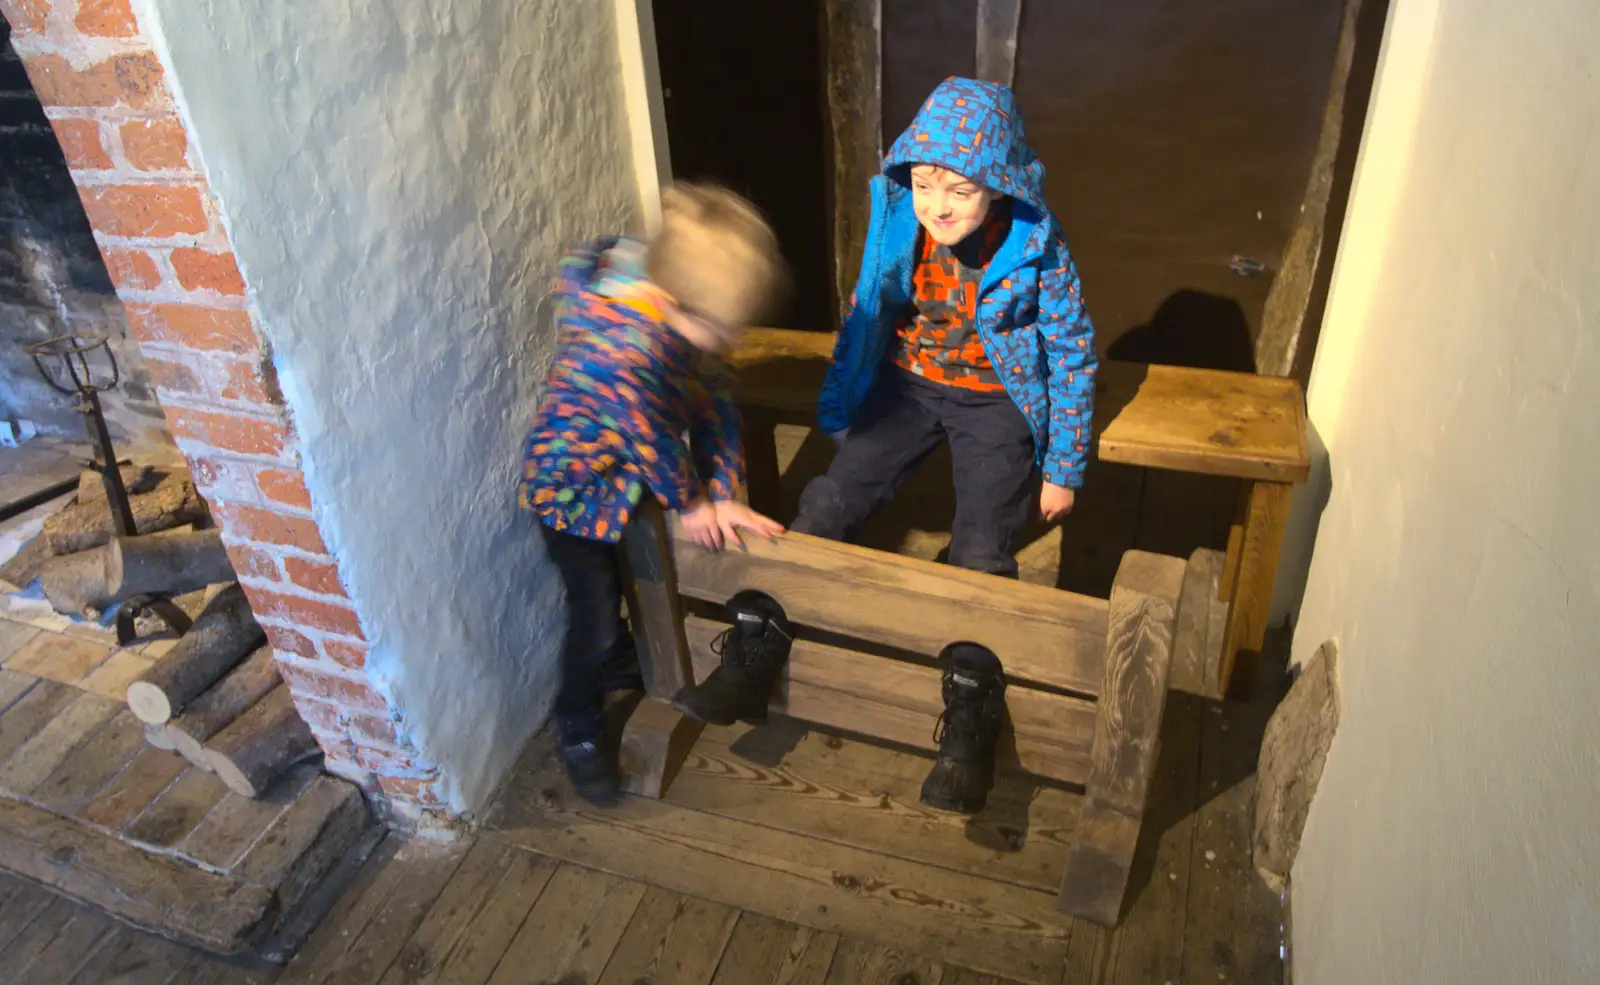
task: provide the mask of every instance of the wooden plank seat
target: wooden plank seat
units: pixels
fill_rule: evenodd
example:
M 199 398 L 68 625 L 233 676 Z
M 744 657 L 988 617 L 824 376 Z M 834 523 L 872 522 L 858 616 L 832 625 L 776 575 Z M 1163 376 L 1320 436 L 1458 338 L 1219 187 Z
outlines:
M 1084 797 L 1057 904 L 1066 913 L 1114 925 L 1120 912 L 1157 756 L 1156 739 L 1165 703 L 1185 563 L 1180 559 L 1131 550 L 1123 558 L 1108 601 L 792 533 L 717 553 L 706 552 L 683 536 L 677 524 L 647 500 L 629 530 L 626 542 L 635 586 L 629 598 L 650 692 L 628 723 L 623 742 L 629 790 L 660 799 L 693 746 L 700 730 L 666 703 L 680 684 L 703 679 L 719 662 L 711 646 L 727 623 L 687 612 L 686 598 L 721 605 L 741 590 L 758 589 L 776 598 L 797 628 L 797 640 L 774 694 L 773 710 L 797 719 L 915 749 L 932 750 L 934 727 L 943 708 L 936 657 L 948 643 L 971 640 L 993 649 L 1008 672 L 1007 721 L 997 763 L 1002 769 L 1081 789 Z
M 1307 479 L 1310 459 L 1304 401 L 1299 384 L 1289 379 L 1171 366 L 1104 361 L 1096 377 L 1096 455 L 1106 462 L 1238 478 L 1243 482 L 1238 519 L 1232 529 L 1219 597 L 1230 605 L 1217 687 L 1226 693 L 1238 654 L 1257 652 L 1263 645 L 1277 564 L 1293 486 Z M 750 501 L 759 509 L 774 510 L 781 497 L 774 429 L 779 424 L 814 425 L 816 401 L 834 345 L 835 334 L 759 327 L 751 330 L 731 359 L 738 373 L 738 398 L 744 414 Z

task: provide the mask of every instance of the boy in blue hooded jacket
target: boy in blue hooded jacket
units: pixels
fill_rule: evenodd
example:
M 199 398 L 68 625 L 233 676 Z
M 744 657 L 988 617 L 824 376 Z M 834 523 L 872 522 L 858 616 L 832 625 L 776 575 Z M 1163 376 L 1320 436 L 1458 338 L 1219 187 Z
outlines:
M 950 441 L 956 502 L 948 561 L 961 567 L 1015 578 L 1017 542 L 1037 498 L 1039 514 L 1052 523 L 1069 512 L 1084 476 L 1090 434 L 1096 354 L 1076 268 L 1043 193 L 1044 168 L 1025 140 L 1023 122 L 1010 88 L 953 77 L 938 86 L 886 157 L 882 174 L 871 181 L 872 213 L 860 276 L 820 398 L 819 423 L 840 445 L 829 471 L 804 489 L 793 531 L 843 540 L 893 497 L 911 471 L 944 439 Z M 920 792 L 924 804 L 970 813 L 982 809 L 993 780 L 995 750 L 1005 709 L 1003 668 L 997 655 L 978 644 L 954 641 L 942 652 L 944 710 L 935 729 L 939 755 Z
M 834 539 L 849 539 L 869 516 L 892 499 L 909 473 L 944 439 L 950 441 L 957 504 L 948 559 L 953 565 L 1014 578 L 1019 535 L 1037 499 L 1042 517 L 1053 522 L 1068 513 L 1083 479 L 1090 433 L 1096 358 L 1092 325 L 1082 302 L 1079 277 L 1060 227 L 1044 199 L 1044 168 L 1025 140 L 1023 121 L 1009 87 L 953 77 L 940 84 L 886 156 L 883 173 L 871 181 L 872 214 L 859 279 L 819 401 L 820 424 L 841 446 L 828 472 L 805 488 L 793 530 Z

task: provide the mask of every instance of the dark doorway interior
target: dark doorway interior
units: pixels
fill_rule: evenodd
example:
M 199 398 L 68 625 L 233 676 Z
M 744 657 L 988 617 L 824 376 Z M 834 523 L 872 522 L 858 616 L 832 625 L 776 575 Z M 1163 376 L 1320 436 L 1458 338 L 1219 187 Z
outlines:
M 786 0 L 780 3 L 729 3 L 722 0 L 656 0 L 653 7 L 673 175 L 684 180 L 716 180 L 753 201 L 773 223 L 791 267 L 796 289 L 774 323 L 780 327 L 833 331 L 835 306 L 829 274 L 831 225 L 827 205 L 828 172 L 821 36 L 822 15 L 819 0 Z

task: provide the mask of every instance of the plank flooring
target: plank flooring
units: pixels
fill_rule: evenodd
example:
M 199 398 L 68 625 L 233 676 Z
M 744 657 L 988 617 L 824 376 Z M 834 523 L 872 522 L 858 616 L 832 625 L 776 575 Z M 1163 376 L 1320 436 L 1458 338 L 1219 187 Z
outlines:
M 536 742 L 477 841 L 446 844 L 387 837 L 297 956 L 285 967 L 226 961 L 139 932 L 19 878 L 0 873 L 0 964 L 11 980 L 36 985 L 822 985 L 1097 985 L 1171 982 L 1280 984 L 1277 900 L 1256 881 L 1248 860 L 1248 808 L 1264 707 L 1224 704 L 1174 694 L 1162 727 L 1163 757 L 1128 908 L 1115 930 L 1073 921 L 1047 924 L 1048 908 L 1028 909 L 1018 899 L 1051 897 L 1040 869 L 1018 862 L 1056 840 L 1045 821 L 1073 796 L 1068 790 L 999 789 L 991 809 L 972 823 L 920 812 L 913 791 L 922 759 L 807 731 L 794 723 L 709 730 L 682 777 L 685 804 L 632 799 L 612 813 L 571 807 L 560 775 L 541 768 L 546 754 Z M 895 861 L 884 853 L 919 841 L 962 849 L 941 860 Z M 798 832 L 830 805 L 850 823 L 820 824 L 806 843 Z M 743 786 L 757 794 L 742 801 L 732 793 Z M 961 924 L 980 924 L 982 934 L 964 934 Z

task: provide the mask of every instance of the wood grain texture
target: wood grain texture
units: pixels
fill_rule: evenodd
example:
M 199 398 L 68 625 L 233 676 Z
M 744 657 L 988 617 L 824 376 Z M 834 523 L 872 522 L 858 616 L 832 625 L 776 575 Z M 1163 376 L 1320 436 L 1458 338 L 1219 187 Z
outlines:
M 378 982 L 412 936 L 464 858 L 467 848 L 461 844 L 444 845 L 416 840 L 401 845 L 391 863 L 396 879 L 371 886 L 344 929 L 344 948 L 322 954 L 317 962 L 294 962 L 279 981 L 296 985 L 347 985 Z
M 842 312 L 846 307 L 859 270 L 870 218 L 867 190 L 869 179 L 880 171 L 883 148 L 881 108 L 882 74 L 882 0 L 827 0 L 824 4 L 826 91 L 832 155 L 832 187 L 829 199 L 833 215 L 834 292 Z
M 1125 556 L 1112 590 L 1105 675 L 1086 791 L 1088 802 L 1080 817 L 1080 840 L 1074 847 L 1063 877 L 1059 903 L 1062 910 L 1109 926 L 1119 918 L 1142 818 L 1155 769 L 1163 711 L 1165 707 L 1178 602 L 1186 565 L 1179 559 L 1130 550 Z
M 78 814 L 80 819 L 112 831 L 120 831 L 141 814 L 155 798 L 190 767 L 183 758 L 170 752 L 147 748 L 134 757 L 131 763 L 114 777 Z
M 822 985 L 838 941 L 837 935 L 816 935 L 832 941 L 825 957 L 819 954 L 821 968 L 805 975 L 791 974 L 785 979 L 778 977 L 794 953 L 797 934 L 814 934 L 808 930 L 767 916 L 746 911 L 741 913 L 724 950 L 711 985 L 771 985 L 780 980 L 792 982 L 796 985 Z
M 228 792 L 226 786 L 214 775 L 191 768 L 150 804 L 123 832 L 128 839 L 156 849 L 172 848 L 184 839 L 197 827 Z
M 1112 591 L 1104 685 L 1096 721 L 1087 791 L 1093 800 L 1138 817 L 1147 798 L 1168 684 L 1178 601 L 1181 594 L 1185 565 L 1181 559 L 1135 551 L 1127 552 Z
M 13 704 L 25 695 L 36 685 L 38 678 L 34 675 L 5 668 L 0 670 L 0 715 L 4 714 Z
M 1098 452 L 1102 460 L 1182 471 L 1290 483 L 1304 482 L 1310 471 L 1309 443 L 1303 394 L 1299 383 L 1289 379 L 1184 367 L 1108 362 L 1101 367 L 1101 382 L 1120 409 L 1099 433 Z M 1129 394 L 1114 392 L 1131 387 Z
M 661 699 L 646 696 L 634 709 L 624 728 L 620 743 L 619 762 L 622 774 L 622 789 L 629 793 L 659 799 L 672 781 L 703 728 L 702 724 L 686 716 Z
M 0 766 L 0 790 L 27 798 L 58 768 L 114 718 L 122 707 L 119 703 L 95 694 L 77 691 L 77 696 L 56 715 L 42 726 Z
M 81 969 L 116 935 L 116 922 L 92 908 L 79 906 L 51 941 L 23 966 L 11 968 L 7 978 L 8 985 L 59 985 L 73 980 Z
M 469 930 L 485 913 L 518 850 L 497 842 L 482 839 L 470 848 L 433 905 L 382 977 L 380 985 L 420 985 L 436 981 Z
M 909 954 L 893 948 L 847 939 L 840 942 L 825 981 L 827 985 L 877 985 L 881 983 L 902 983 L 906 985 L 943 985 L 945 970 L 943 963 L 933 958 Z
M 1074 836 L 1080 796 L 1066 791 L 1021 784 L 1010 790 L 1003 779 L 983 813 L 969 817 L 938 811 L 920 803 L 920 786 L 932 762 L 897 750 L 830 737 L 798 743 L 780 762 L 769 762 L 765 751 L 741 755 L 739 741 L 731 747 L 710 729 L 687 759 L 672 792 L 672 802 L 692 809 L 1043 892 L 1055 892 Z M 832 742 L 854 749 L 847 759 L 822 754 Z
M 744 551 L 707 552 L 681 537 L 675 541 L 679 590 L 692 597 L 721 604 L 741 590 L 754 587 L 776 598 L 794 623 L 935 658 L 948 643 L 970 640 L 996 652 L 1010 678 L 1087 694 L 1097 694 L 1103 681 L 1106 601 L 874 550 L 792 533 L 772 542 L 750 539 Z
M 599 977 L 634 914 L 646 889 L 640 882 L 564 864 L 553 875 L 489 981 L 491 985 L 520 985 L 525 982 L 595 981 Z
M 1218 675 L 1218 690 L 1226 695 L 1236 685 L 1235 668 L 1242 654 L 1258 654 L 1265 640 L 1281 549 L 1292 497 L 1292 487 L 1283 483 L 1255 481 L 1247 490 L 1242 540 L 1232 589 L 1229 593 L 1230 612 Z
M 689 653 L 682 631 L 683 609 L 666 514 L 652 496 L 645 495 L 625 532 L 622 543 L 626 562 L 627 600 L 647 691 L 650 696 L 670 700 L 690 679 Z
M 42 810 L 0 798 L 0 865 L 107 911 L 140 927 L 159 928 L 227 954 L 250 944 L 273 911 L 272 891 L 227 876 L 212 874 L 166 855 L 149 853 Z
M 797 718 L 930 751 L 937 747 L 933 740 L 934 725 L 944 708 L 940 669 L 804 640 L 797 640 L 774 692 L 771 709 Z M 1096 712 L 1093 702 L 1013 684 L 1006 692 L 1009 720 L 996 760 L 1002 768 L 1072 783 L 1085 781 Z M 719 664 L 710 644 L 729 625 L 692 616 L 684 621 L 699 680 Z
M 977 78 L 1009 87 L 1013 85 L 1021 14 L 1022 0 L 978 0 L 976 62 Z
M 628 797 L 615 810 L 593 810 L 574 797 L 553 758 L 535 773 L 519 778 L 505 794 L 492 822 L 500 836 L 568 861 L 834 933 L 849 934 L 917 953 L 946 955 L 948 960 L 1022 981 L 1056 984 L 1070 933 L 1070 922 L 1056 912 L 1050 895 L 686 809 L 668 802 Z
M 1302 389 L 1294 380 L 1209 370 L 1108 360 L 1101 362 L 1096 381 L 1098 457 L 1104 461 L 1250 479 L 1303 483 L 1310 470 L 1309 440 Z M 812 415 L 835 341 L 834 334 L 758 327 L 749 331 L 740 349 L 729 358 L 738 371 L 738 398 L 741 404 L 783 411 L 783 420 L 804 423 Z
M 260 798 L 252 798 L 233 793 L 228 793 L 197 827 L 177 846 L 184 856 L 221 870 L 228 871 L 301 795 L 319 775 L 320 769 L 311 763 L 291 770 Z
M 69 980 L 58 979 L 50 985 L 66 982 L 70 985 L 168 985 L 172 979 L 189 961 L 190 955 L 187 950 L 158 937 L 123 927 L 116 931 L 93 955 L 77 974 Z
M 1218 697 L 1217 680 L 1229 606 L 1216 598 L 1226 556 L 1218 551 L 1202 548 L 1194 551 L 1188 562 L 1177 617 L 1170 688 L 1204 696 Z
M 53 719 L 77 698 L 79 691 L 51 680 L 40 680 L 0 716 L 0 763 L 10 758 Z
M 597 985 L 635 985 L 641 981 L 695 985 L 706 985 L 712 980 L 738 920 L 740 911 L 729 906 L 648 886 L 617 946 L 607 962 Z

